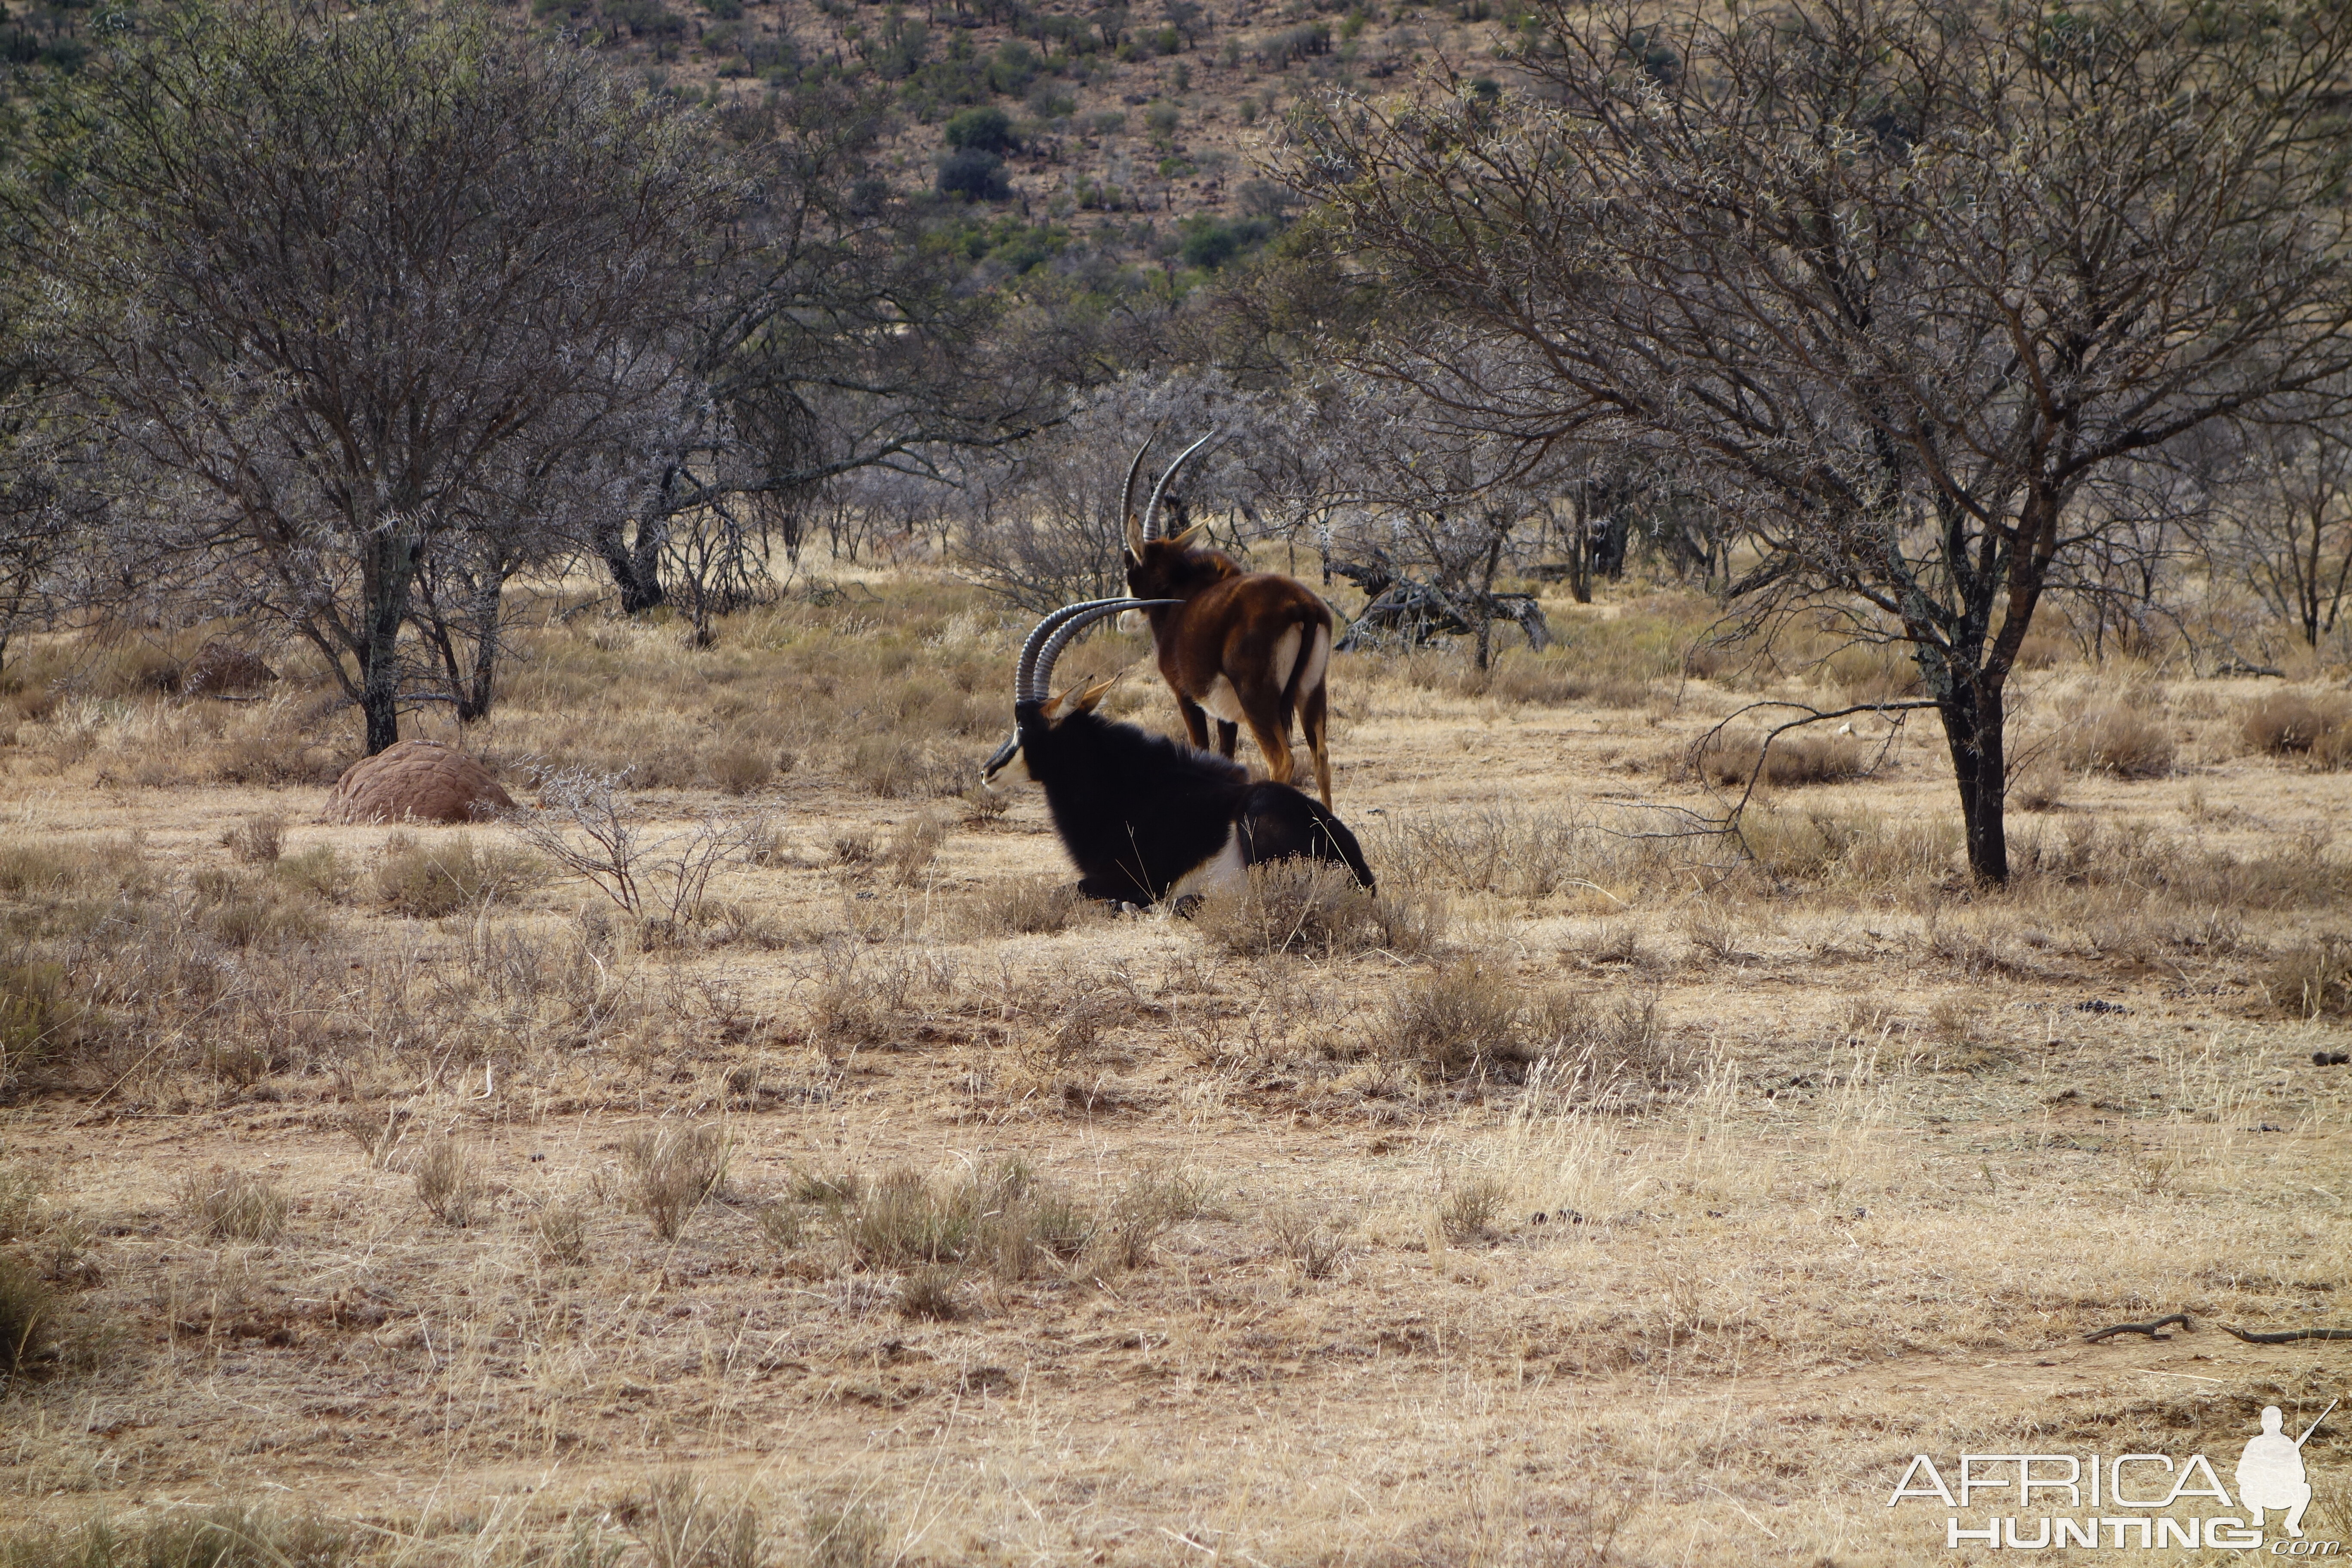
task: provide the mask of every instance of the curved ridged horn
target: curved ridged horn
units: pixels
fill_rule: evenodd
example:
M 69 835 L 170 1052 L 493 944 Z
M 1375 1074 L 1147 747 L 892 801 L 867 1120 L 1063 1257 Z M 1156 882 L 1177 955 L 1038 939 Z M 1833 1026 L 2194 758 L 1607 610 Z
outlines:
M 1129 531 L 1131 545 L 1140 542 L 1141 535 L 1138 532 L 1134 496 L 1137 480 L 1146 456 L 1157 437 L 1156 429 L 1139 447 L 1132 461 L 1124 485 L 1121 515 L 1123 524 Z
M 1181 601 L 1167 599 L 1142 600 L 1121 596 L 1081 603 L 1061 608 L 1041 621 L 1024 644 L 1016 673 L 1015 703 L 1043 700 L 1049 693 L 1053 668 L 1061 652 L 1075 637 L 1096 620 L 1127 610 L 1176 604 Z
M 1147 541 L 1159 537 L 1155 530 L 1156 518 L 1164 494 L 1169 485 L 1191 457 L 1215 437 L 1216 432 L 1213 429 L 1180 453 L 1161 477 L 1152 490 L 1142 520 L 1142 536 Z

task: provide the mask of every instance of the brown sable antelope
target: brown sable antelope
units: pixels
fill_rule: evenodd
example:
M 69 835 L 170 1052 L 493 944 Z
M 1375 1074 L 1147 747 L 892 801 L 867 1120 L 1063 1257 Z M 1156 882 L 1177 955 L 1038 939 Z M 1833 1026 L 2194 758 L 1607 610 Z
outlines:
M 1216 752 L 1230 760 L 1235 753 L 1240 725 L 1246 724 L 1263 754 L 1272 781 L 1289 784 L 1297 769 L 1289 736 L 1294 713 L 1298 719 L 1312 759 L 1319 797 L 1328 810 L 1331 800 L 1325 677 L 1332 642 L 1333 615 L 1318 596 L 1294 579 L 1277 574 L 1248 573 L 1224 553 L 1193 545 L 1199 524 L 1171 538 L 1159 537 L 1155 527 L 1168 488 L 1188 459 L 1213 437 L 1203 437 L 1180 454 L 1154 486 L 1139 521 L 1134 504 L 1137 479 L 1150 441 L 1139 450 L 1127 478 L 1123 501 L 1128 528 L 1127 582 L 1135 599 L 1178 601 L 1143 610 L 1152 631 L 1159 668 L 1173 691 L 1193 746 L 1209 750 L 1208 716 L 1217 719 Z

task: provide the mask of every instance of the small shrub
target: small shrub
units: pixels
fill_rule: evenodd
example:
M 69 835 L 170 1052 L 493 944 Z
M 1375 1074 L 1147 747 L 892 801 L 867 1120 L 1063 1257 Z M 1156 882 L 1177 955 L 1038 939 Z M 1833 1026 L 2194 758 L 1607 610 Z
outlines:
M 2352 721 L 2352 711 L 2341 699 L 2315 699 L 2298 692 L 2280 691 L 2249 706 L 2241 722 L 2241 735 L 2255 751 L 2276 755 L 2325 753 L 2328 742 Z
M 870 794 L 887 799 L 958 793 L 965 780 L 960 769 L 933 756 L 923 745 L 900 734 L 885 733 L 863 737 L 852 750 L 849 770 L 852 777 Z
M 53 963 L 0 964 L 0 1091 L 12 1088 L 43 1061 L 74 1040 L 88 1017 L 86 1010 L 70 1000 L 65 966 Z
M 379 1113 L 363 1110 L 352 1110 L 341 1120 L 341 1130 L 356 1143 L 369 1166 L 383 1168 L 404 1137 L 410 1116 L 406 1110 L 394 1107 Z
M 232 1171 L 190 1174 L 182 1182 L 180 1205 L 207 1237 L 215 1240 L 237 1240 L 262 1243 L 275 1241 L 285 1230 L 290 1207 L 289 1200 L 271 1179 Z
M 1502 1210 L 1509 1190 L 1498 1177 L 1473 1177 L 1452 1184 L 1440 1199 L 1438 1216 L 1446 1239 L 1456 1244 L 1486 1237 Z
M 780 1251 L 794 1251 L 803 1245 L 806 1235 L 806 1222 L 801 1208 L 792 1204 L 777 1203 L 765 1205 L 756 1212 L 756 1222 L 764 1239 Z
M 46 1183 L 35 1171 L 0 1166 L 0 1243 L 30 1239 L 38 1225 Z
M 1581 994 L 1555 989 L 1536 999 L 1522 1013 L 1521 1026 L 1528 1050 L 1559 1063 L 1564 1083 L 1593 1098 L 1623 1089 L 1668 1090 L 1686 1082 L 1696 1066 L 1685 1052 L 1677 1049 L 1662 1023 L 1656 993 L 1622 994 L 1605 1005 Z
M 714 784 L 727 795 L 740 796 L 751 794 L 769 784 L 779 771 L 773 751 L 747 743 L 738 743 L 720 748 L 709 757 L 709 769 Z
M 1001 157 L 974 147 L 954 152 L 940 163 L 936 187 L 942 195 L 960 196 L 971 201 L 996 202 L 1008 199 L 1013 192 Z
M 803 1524 L 808 1568 L 877 1568 L 887 1560 L 882 1522 L 864 1507 L 823 1505 L 812 1509 Z
M 725 1181 L 732 1143 L 719 1126 L 705 1124 L 684 1129 L 660 1129 L 634 1136 L 624 1143 L 624 1159 L 631 1175 L 630 1206 L 647 1219 L 662 1240 L 676 1240 L 702 1203 L 713 1195 Z
M 2305 1018 L 2352 1016 L 2352 939 L 2330 934 L 2303 942 L 2273 961 L 2263 977 L 2263 984 L 2273 1005 L 2289 1014 Z
M 635 1510 L 630 1528 L 643 1547 L 649 1568 L 760 1568 L 764 1557 L 763 1531 L 758 1510 L 745 1499 L 723 1500 L 714 1496 L 690 1473 L 677 1471 L 653 1483 L 644 1507 Z
M 240 863 L 267 865 L 274 863 L 280 858 L 285 824 L 281 817 L 271 813 L 249 817 L 223 835 L 222 843 L 230 849 L 233 858 Z
M 467 834 L 422 845 L 409 833 L 395 832 L 387 838 L 374 875 L 378 896 L 393 911 L 415 918 L 433 919 L 497 901 L 507 901 L 544 881 L 546 867 L 534 856 L 512 849 L 480 850 Z
M 1348 1254 L 1345 1238 L 1303 1209 L 1281 1209 L 1269 1215 L 1268 1225 L 1279 1251 L 1296 1264 L 1304 1277 L 1312 1279 L 1328 1279 L 1338 1272 Z
M 954 1293 L 962 1271 L 950 1266 L 925 1265 L 908 1273 L 898 1286 L 897 1309 L 901 1316 L 912 1320 L 947 1321 L 961 1316 Z
M 824 1204 L 837 1206 L 856 1203 L 863 1191 L 863 1180 L 855 1171 L 828 1174 L 803 1170 L 795 1170 L 787 1191 L 795 1201 L 806 1204 Z
M 272 877 L 288 886 L 326 901 L 340 901 L 350 889 L 351 875 L 332 846 L 320 845 L 289 855 L 281 855 L 268 867 Z
M 135 1523 L 100 1513 L 75 1531 L 43 1531 L 0 1540 L 0 1561 L 12 1568 L 344 1568 L 363 1559 L 356 1528 L 305 1516 L 281 1517 L 241 1505 L 222 1505 L 212 1509 L 163 1511 Z
M 1518 1029 L 1518 1002 L 1506 985 L 1480 965 L 1466 961 L 1411 984 L 1391 1004 L 1385 1031 L 1391 1054 L 1441 1079 L 1480 1075 L 1517 1076 L 1535 1057 Z
M 2059 756 L 2074 771 L 2103 773 L 2120 779 L 2158 778 L 2172 772 L 2176 752 L 2174 742 L 2163 725 L 2135 708 L 2113 707 L 2096 711 L 2067 731 L 2059 742 Z
M 2058 810 L 2063 805 L 2069 776 L 2054 757 L 2045 755 L 2037 758 L 2011 776 L 2006 795 L 2007 803 L 2019 810 L 2037 814 Z
M 950 1180 L 930 1181 L 904 1167 L 884 1174 L 841 1219 L 842 1238 L 859 1260 L 872 1268 L 910 1270 L 948 1264 L 983 1268 L 1003 1280 L 1019 1280 L 1047 1258 L 1074 1258 L 1091 1238 L 1094 1226 L 1084 1211 L 1058 1188 L 1038 1184 L 1022 1162 L 1008 1160 Z
M 236 873 L 219 868 L 200 868 L 191 881 L 194 898 L 190 912 L 193 922 L 225 945 L 239 949 L 264 948 L 315 940 L 330 929 L 325 913 L 297 889 L 274 879 Z
M 1152 1168 L 1137 1173 L 1111 1205 L 1099 1226 L 1088 1226 L 1083 1215 L 1065 1215 L 1060 1244 L 1066 1246 L 1082 1234 L 1090 1258 L 1099 1266 L 1132 1270 L 1147 1264 L 1157 1239 L 1173 1226 L 1210 1212 L 1210 1189 L 1198 1175 Z
M 471 1225 L 485 1190 L 478 1170 L 463 1142 L 453 1137 L 442 1137 L 428 1144 L 419 1158 L 415 1173 L 415 1190 L 425 1208 L 443 1223 L 457 1228 Z

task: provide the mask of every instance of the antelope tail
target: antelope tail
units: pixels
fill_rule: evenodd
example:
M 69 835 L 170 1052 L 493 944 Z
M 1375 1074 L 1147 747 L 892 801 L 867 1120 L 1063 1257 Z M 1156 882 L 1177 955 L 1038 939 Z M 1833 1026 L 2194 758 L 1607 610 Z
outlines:
M 1284 688 L 1282 718 L 1285 728 L 1299 710 L 1303 694 L 1323 679 L 1332 645 L 1329 627 L 1302 616 L 1295 624 L 1301 636 L 1299 649 Z

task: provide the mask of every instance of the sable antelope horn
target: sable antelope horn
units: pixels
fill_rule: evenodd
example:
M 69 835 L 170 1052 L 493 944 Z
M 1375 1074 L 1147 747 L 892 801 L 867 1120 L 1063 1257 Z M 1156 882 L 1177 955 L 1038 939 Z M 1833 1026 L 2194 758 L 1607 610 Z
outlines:
M 1139 527 L 1135 504 L 1136 483 L 1145 458 L 1156 438 L 1156 429 L 1139 447 L 1131 463 L 1127 476 L 1123 492 L 1122 516 L 1127 531 L 1130 551 L 1139 553 L 1146 537 Z
M 1080 603 L 1061 608 L 1041 621 L 1024 643 L 1016 673 L 1015 702 L 1042 701 L 1048 696 L 1054 665 L 1067 644 L 1096 620 L 1129 609 L 1171 605 L 1181 601 L 1164 599 L 1142 600 L 1121 596 Z
M 1213 429 L 1180 453 L 1161 477 L 1152 490 L 1143 517 L 1141 533 L 1146 542 L 1157 537 L 1155 523 L 1159 509 L 1167 488 L 1191 457 L 1215 438 L 1216 433 Z

